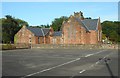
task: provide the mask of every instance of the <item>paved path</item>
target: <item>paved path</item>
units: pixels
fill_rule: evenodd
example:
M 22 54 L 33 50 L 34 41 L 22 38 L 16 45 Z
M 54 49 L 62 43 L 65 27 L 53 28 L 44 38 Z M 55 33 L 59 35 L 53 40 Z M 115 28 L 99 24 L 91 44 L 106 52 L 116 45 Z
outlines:
M 89 50 L 71 49 L 49 49 L 45 50 L 37 49 L 24 49 L 20 50 L 11 50 L 3 51 L 2 54 L 3 58 L 2 56 L 3 63 L 2 61 L 3 67 L 3 76 L 20 76 L 20 78 L 28 78 L 32 76 L 39 76 L 37 77 L 44 76 L 69 76 L 69 78 L 74 78 L 77 76 L 111 76 L 111 72 L 113 76 L 118 76 L 118 54 L 117 50 Z M 109 66 L 106 65 L 104 61 L 98 59 L 101 58 L 109 58 L 111 59 L 108 63 Z

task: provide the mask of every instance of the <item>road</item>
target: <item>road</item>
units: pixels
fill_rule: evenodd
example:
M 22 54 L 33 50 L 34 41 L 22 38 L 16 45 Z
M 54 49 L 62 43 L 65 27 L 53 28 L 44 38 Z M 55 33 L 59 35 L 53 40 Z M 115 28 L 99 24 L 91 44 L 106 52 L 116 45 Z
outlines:
M 97 49 L 93 50 L 75 49 L 38 49 L 23 49 L 19 50 L 6 50 L 2 52 L 2 73 L 3 77 L 6 76 L 6 77 L 15 76 L 19 78 L 27 78 L 32 77 L 32 78 L 36 77 L 40 78 L 46 76 L 46 77 L 53 76 L 65 76 L 71 78 L 75 78 L 78 76 L 110 76 L 114 78 L 114 76 L 118 76 L 118 51 L 116 50 L 101 50 Z M 109 58 L 111 60 L 108 60 L 107 65 L 104 61 L 105 58 Z M 101 57 L 101 61 L 100 59 Z

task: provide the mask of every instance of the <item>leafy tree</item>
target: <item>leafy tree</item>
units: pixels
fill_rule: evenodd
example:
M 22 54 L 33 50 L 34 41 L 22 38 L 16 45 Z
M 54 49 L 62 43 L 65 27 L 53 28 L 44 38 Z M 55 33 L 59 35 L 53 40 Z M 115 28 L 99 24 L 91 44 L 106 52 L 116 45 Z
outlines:
M 0 43 L 2 43 L 2 19 L 0 19 Z
M 13 43 L 14 41 L 14 35 L 18 32 L 21 27 L 21 26 L 25 24 L 26 25 L 28 25 L 28 23 L 20 19 L 16 19 L 9 15 L 4 16 L 7 18 L 3 18 L 1 19 L 2 21 L 2 42 L 5 43 Z
M 84 19 L 93 19 L 91 17 L 87 17 Z
M 120 42 L 120 31 L 119 33 L 120 29 L 120 22 L 118 21 L 113 21 L 115 22 L 111 21 L 104 21 L 102 24 L 102 30 L 104 35 L 105 33 L 106 37 L 107 37 L 112 41 L 116 42 Z
M 9 34 L 5 32 L 3 32 L 2 35 L 2 42 L 5 43 L 10 43 L 11 39 L 9 38 L 11 38 Z
M 20 19 L 16 19 L 16 20 L 20 27 L 24 25 L 28 26 L 28 23 L 25 21 Z
M 49 28 L 50 26 L 48 24 L 44 27 L 46 28 Z
M 2 36 L 3 42 L 8 43 L 8 42 L 12 42 L 14 38 L 13 35 L 14 37 L 13 33 L 14 35 L 14 28 L 16 27 L 17 23 L 12 17 L 13 16 L 7 15 L 6 16 L 6 20 L 5 18 L 2 22 L 2 29 L 3 35 Z M 9 38 L 10 38 L 10 39 L 9 40 Z
M 104 34 L 102 34 L 102 39 L 105 40 L 106 39 L 106 35 Z
M 64 16 L 63 16 L 59 18 L 55 18 L 54 21 L 53 20 L 51 25 L 55 32 L 56 31 L 60 31 L 63 21 L 67 21 L 68 19 L 68 17 Z
M 116 31 L 112 31 L 110 34 L 110 40 L 114 41 L 118 41 L 118 35 Z

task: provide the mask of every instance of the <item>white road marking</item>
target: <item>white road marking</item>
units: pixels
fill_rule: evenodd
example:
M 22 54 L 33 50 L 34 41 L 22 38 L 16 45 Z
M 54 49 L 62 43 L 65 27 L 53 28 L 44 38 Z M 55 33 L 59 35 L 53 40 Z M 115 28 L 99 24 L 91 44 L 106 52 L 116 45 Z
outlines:
M 86 69 L 84 69 L 78 73 L 80 73 L 80 74 L 86 71 L 87 70 L 88 70 L 96 65 L 100 63 L 101 60 L 100 60 L 96 62 L 90 66 Z M 103 59 L 109 56 L 111 54 L 109 54 L 104 57 L 103 58 Z M 99 53 L 100 53 L 100 52 L 99 51 Z
M 30 74 L 29 74 L 25 76 L 20 78 L 24 78 L 35 75 L 36 74 L 37 74 L 51 70 L 55 68 L 63 66 L 67 64 L 69 64 L 76 61 L 80 60 L 80 58 L 77 58 L 77 59 L 64 63 L 50 68 L 42 70 L 42 71 L 37 72 Z
M 103 50 L 92 54 L 85 55 L 87 56 L 84 57 L 88 57 L 93 55 L 98 54 L 107 50 Z
M 106 51 L 108 50 L 103 50 L 101 51 L 100 51 L 96 53 L 93 54 L 98 54 L 102 52 Z
M 80 74 L 86 71 L 87 70 L 88 70 L 93 67 L 99 63 L 101 62 L 99 61 L 96 62 L 90 66 L 86 69 L 84 69 L 78 73 L 80 73 Z
M 89 66 L 87 70 L 91 68 L 100 63 L 100 60 L 96 62 L 90 66 Z
M 99 61 L 98 61 L 94 64 L 99 64 L 101 62 Z
M 35 75 L 36 74 L 37 74 L 51 70 L 55 68 L 60 67 L 73 62 L 80 60 L 80 58 L 77 58 L 77 59 L 64 63 L 50 68 L 42 70 L 43 71 L 34 72 L 36 73 L 29 74 L 23 77 L 20 78 L 24 78 Z M 96 53 L 86 55 L 85 57 L 88 57 L 93 55 L 98 54 L 104 51 L 105 51 L 107 50 L 103 50 L 101 51 L 100 51 Z M 85 69 L 80 72 L 81 73 L 82 73 L 86 71 Z M 94 66 L 92 65 L 91 65 L 92 67 Z
M 88 70 L 96 65 L 100 63 L 100 60 L 96 62 L 90 66 L 86 69 L 84 69 L 78 73 L 80 73 L 80 74 L 86 71 L 87 70 Z
M 78 73 L 82 73 L 87 70 L 83 70 Z
M 88 57 L 93 55 L 95 54 L 89 54 L 84 57 Z

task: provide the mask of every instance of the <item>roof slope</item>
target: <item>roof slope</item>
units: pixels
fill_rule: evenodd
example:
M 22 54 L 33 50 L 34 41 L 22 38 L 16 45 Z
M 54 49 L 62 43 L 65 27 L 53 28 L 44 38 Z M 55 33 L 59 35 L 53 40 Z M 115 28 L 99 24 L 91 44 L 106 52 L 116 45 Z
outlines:
M 48 33 L 50 29 L 46 28 L 38 28 L 34 27 L 36 28 L 32 27 L 27 27 L 27 29 L 31 31 L 31 32 L 35 34 L 35 36 L 44 36 Z
M 88 27 L 78 18 L 74 18 L 87 30 L 85 31 L 89 31 Z
M 42 28 L 42 29 L 44 33 L 44 35 L 47 35 L 48 34 L 50 29 L 48 28 Z
M 62 36 L 62 31 L 57 31 L 53 33 L 53 36 Z
M 98 19 L 86 19 L 81 21 L 83 22 L 85 26 L 88 26 L 86 27 L 90 30 L 96 30 L 98 21 Z

